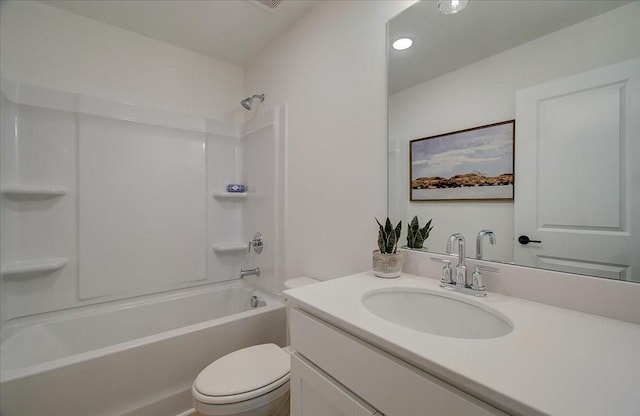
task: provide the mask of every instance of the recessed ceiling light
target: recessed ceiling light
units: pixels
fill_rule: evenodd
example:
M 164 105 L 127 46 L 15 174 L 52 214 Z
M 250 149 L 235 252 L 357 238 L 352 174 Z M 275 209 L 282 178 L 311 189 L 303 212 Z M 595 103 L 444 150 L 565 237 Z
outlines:
M 408 38 L 400 38 L 393 42 L 392 47 L 396 50 L 404 50 L 408 48 L 413 44 L 412 40 Z
M 438 4 L 438 10 L 444 14 L 453 14 L 457 13 L 468 6 L 469 0 L 440 0 Z

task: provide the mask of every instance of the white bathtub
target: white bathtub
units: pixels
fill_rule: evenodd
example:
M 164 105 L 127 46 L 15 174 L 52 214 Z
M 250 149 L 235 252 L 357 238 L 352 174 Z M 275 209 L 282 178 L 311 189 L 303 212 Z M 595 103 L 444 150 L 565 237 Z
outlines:
M 251 345 L 270 342 L 285 346 L 286 334 L 286 318 L 284 306 L 277 298 L 253 289 L 242 280 L 160 295 L 102 304 L 11 320 L 0 327 L 0 386 L 2 397 L 0 412 L 2 416 L 83 416 L 87 415 L 174 416 L 191 408 L 190 386 L 197 374 L 212 361 L 231 351 Z M 254 294 L 267 301 L 265 306 L 250 308 L 250 298 Z

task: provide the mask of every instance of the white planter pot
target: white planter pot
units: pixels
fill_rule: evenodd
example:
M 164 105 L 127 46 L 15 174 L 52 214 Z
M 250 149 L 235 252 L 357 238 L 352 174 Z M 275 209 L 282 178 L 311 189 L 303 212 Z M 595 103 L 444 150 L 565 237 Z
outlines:
M 386 254 L 382 253 L 378 250 L 373 251 L 373 270 L 375 275 L 382 278 L 396 278 L 400 276 L 402 269 L 404 254 L 403 252 L 398 252 L 394 254 Z

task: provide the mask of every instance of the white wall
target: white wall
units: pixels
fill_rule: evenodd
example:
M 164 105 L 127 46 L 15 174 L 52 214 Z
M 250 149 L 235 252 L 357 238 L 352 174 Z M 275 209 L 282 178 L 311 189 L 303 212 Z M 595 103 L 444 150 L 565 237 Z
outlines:
M 451 233 L 461 232 L 471 241 L 482 228 L 490 228 L 497 234 L 498 246 L 491 246 L 485 241 L 485 258 L 513 260 L 513 204 L 509 202 L 434 202 L 408 203 L 408 140 L 425 137 L 515 118 L 515 92 L 519 89 L 640 56 L 640 3 L 634 2 L 625 6 L 509 50 L 440 77 L 399 92 L 389 97 L 389 125 L 391 161 L 390 214 L 395 219 L 410 220 L 416 213 L 423 222 L 433 217 L 434 228 L 426 245 L 431 251 L 444 252 L 447 238 Z
M 288 103 L 287 166 L 286 258 L 285 277 L 309 276 L 324 279 L 371 269 L 371 250 L 376 248 L 377 230 L 374 217 L 386 217 L 387 168 L 386 163 L 386 22 L 415 1 L 390 1 L 358 2 L 324 1 L 319 3 L 291 29 L 281 36 L 246 68 L 246 94 L 264 92 L 267 98 L 263 105 L 264 110 Z
M 12 80 L 65 91 L 81 93 L 139 105 L 199 115 L 217 119 L 227 118 L 240 107 L 239 102 L 244 93 L 243 82 L 244 72 L 242 68 L 206 57 L 150 38 L 34 1 L 3 1 L 0 5 L 0 44 L 2 75 Z

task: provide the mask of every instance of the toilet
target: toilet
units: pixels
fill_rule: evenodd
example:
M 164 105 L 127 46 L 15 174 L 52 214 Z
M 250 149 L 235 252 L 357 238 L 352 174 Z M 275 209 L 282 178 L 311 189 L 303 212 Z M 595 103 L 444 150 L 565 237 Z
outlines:
M 288 347 L 282 348 L 274 344 L 260 344 L 237 350 L 218 359 L 201 371 L 192 385 L 192 393 L 195 409 L 201 416 L 289 416 L 289 395 L 290 357 Z M 284 286 L 289 289 L 319 282 L 306 276 L 285 281 Z

